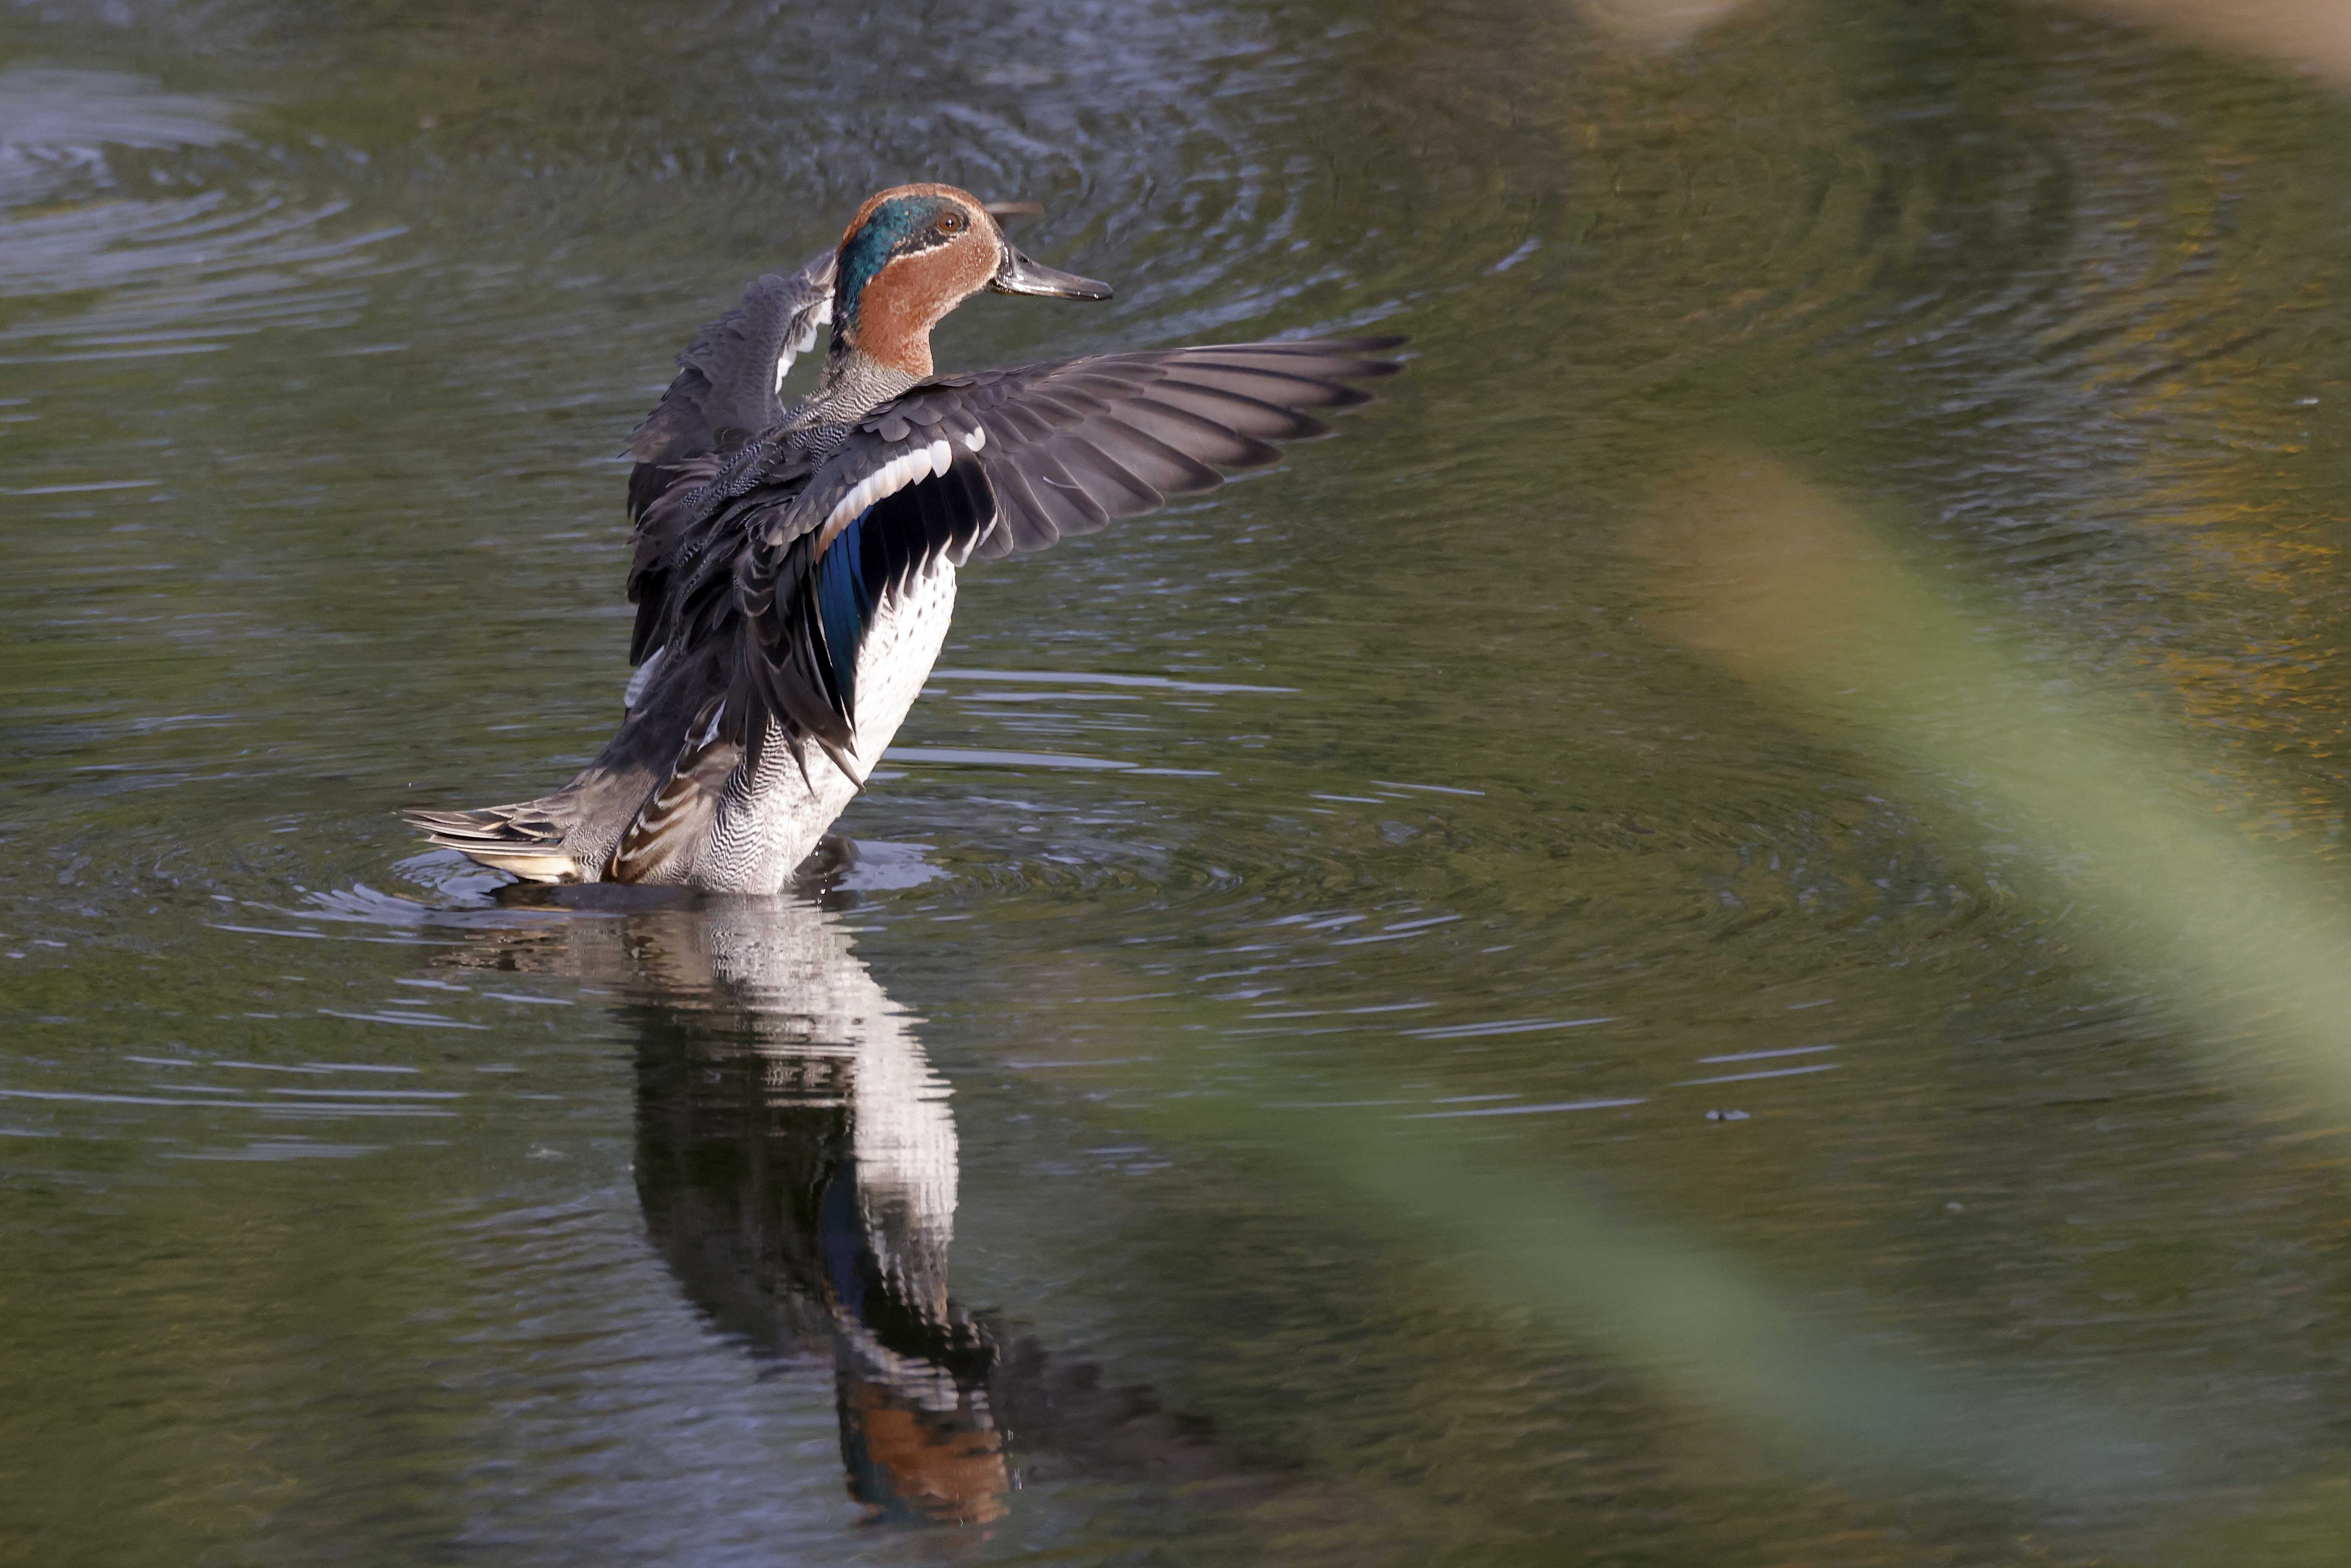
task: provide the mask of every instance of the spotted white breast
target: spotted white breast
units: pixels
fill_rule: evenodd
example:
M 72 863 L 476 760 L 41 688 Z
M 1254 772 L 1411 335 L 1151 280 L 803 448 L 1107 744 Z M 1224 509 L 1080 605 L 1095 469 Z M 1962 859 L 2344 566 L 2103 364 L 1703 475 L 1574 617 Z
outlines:
M 770 719 L 758 768 L 743 769 L 728 783 L 714 828 L 685 880 L 710 890 L 771 894 L 783 889 L 792 873 L 855 797 L 905 718 L 938 657 L 952 617 L 956 575 L 954 564 L 940 559 L 884 598 L 866 632 L 856 667 L 857 719 L 851 756 L 855 779 L 813 747 L 808 748 L 805 780 L 778 723 Z

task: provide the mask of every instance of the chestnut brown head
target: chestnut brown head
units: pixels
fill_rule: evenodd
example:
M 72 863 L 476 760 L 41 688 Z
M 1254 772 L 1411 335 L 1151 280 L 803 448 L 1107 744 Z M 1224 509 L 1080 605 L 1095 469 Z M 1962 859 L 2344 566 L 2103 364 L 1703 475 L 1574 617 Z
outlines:
M 931 373 L 929 331 L 962 300 L 981 290 L 1079 299 L 1105 299 L 1111 297 L 1110 286 L 1040 266 L 1009 246 L 991 208 L 966 192 L 943 184 L 919 183 L 886 189 L 869 199 L 851 222 L 838 251 L 834 318 L 836 341 L 917 378 Z

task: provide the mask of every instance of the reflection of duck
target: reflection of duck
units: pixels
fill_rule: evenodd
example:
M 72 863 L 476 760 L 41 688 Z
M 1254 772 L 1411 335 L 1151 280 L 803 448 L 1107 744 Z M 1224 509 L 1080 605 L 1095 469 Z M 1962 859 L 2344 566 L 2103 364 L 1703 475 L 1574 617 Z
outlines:
M 948 1293 L 947 1263 L 957 1199 L 958 1141 L 946 1084 L 932 1068 L 907 1017 L 874 982 L 837 917 L 800 899 L 687 902 L 681 900 L 613 919 L 581 919 L 498 936 L 497 964 L 583 971 L 628 993 L 623 1015 L 639 1037 L 636 1182 L 650 1239 L 689 1294 L 716 1324 L 767 1354 L 830 1354 L 836 1370 L 841 1446 L 852 1494 L 877 1519 L 980 1523 L 1002 1516 L 1018 1475 L 1061 1469 L 1186 1482 L 1236 1471 L 1203 1423 L 1165 1413 L 1147 1390 L 1108 1386 L 1091 1364 L 1057 1362 L 1032 1342 L 967 1312 Z
M 842 1447 L 853 1495 L 881 1516 L 978 1521 L 999 1516 L 1010 1477 L 986 1385 L 992 1348 L 947 1292 L 946 1266 L 956 1200 L 958 1145 L 946 1083 L 933 1071 L 905 1018 L 853 956 L 837 923 L 796 903 L 714 909 L 634 933 L 641 959 L 664 981 L 664 1001 L 632 1008 L 640 1026 L 637 1183 L 650 1237 L 690 1292 L 724 1324 L 771 1353 L 829 1340 L 837 1367 Z
M 1108 286 L 1039 266 L 1007 243 L 993 209 L 948 185 L 915 184 L 882 191 L 859 210 L 839 246 L 789 278 L 762 277 L 680 358 L 681 372 L 632 439 L 631 512 L 638 529 L 628 593 L 639 608 L 630 654 L 637 667 L 620 731 L 592 764 L 556 794 L 514 806 L 411 815 L 437 841 L 528 881 L 639 883 L 769 894 L 779 890 L 869 776 L 935 661 L 952 611 L 956 570 L 969 560 L 1037 547 L 1217 486 L 1221 471 L 1272 462 L 1276 443 L 1323 429 L 1300 411 L 1364 401 L 1346 382 L 1395 369 L 1374 355 L 1402 339 L 1269 342 L 1130 352 L 966 374 L 933 375 L 929 333 L 956 305 L 980 290 L 1088 299 L 1108 298 Z M 789 412 L 778 400 L 785 370 L 827 321 L 833 330 L 821 381 Z

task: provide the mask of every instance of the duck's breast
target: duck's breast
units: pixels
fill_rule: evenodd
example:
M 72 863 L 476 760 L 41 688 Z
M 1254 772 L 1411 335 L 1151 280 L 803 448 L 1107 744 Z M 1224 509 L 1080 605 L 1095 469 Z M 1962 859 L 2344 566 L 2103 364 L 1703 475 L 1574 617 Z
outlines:
M 807 780 L 778 726 L 771 720 L 759 767 L 732 782 L 691 881 L 712 891 L 777 893 L 858 793 L 859 787 L 816 746 L 806 747 Z M 872 773 L 915 701 L 941 651 L 952 616 L 956 592 L 956 568 L 943 558 L 916 571 L 897 591 L 884 595 L 864 633 L 855 669 L 855 743 L 851 753 L 859 780 Z

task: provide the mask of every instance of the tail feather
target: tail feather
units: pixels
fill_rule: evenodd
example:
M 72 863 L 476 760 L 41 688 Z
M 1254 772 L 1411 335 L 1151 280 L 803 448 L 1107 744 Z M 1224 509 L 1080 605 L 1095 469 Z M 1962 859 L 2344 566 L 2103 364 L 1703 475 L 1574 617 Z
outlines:
M 404 814 L 431 841 L 525 880 L 549 883 L 665 879 L 640 848 L 638 877 L 614 877 L 611 867 L 616 852 L 651 799 L 696 748 L 689 743 L 689 729 L 701 731 L 704 744 L 719 737 L 708 725 L 725 687 L 719 645 L 698 650 L 671 651 L 648 664 L 653 671 L 613 737 L 592 762 L 560 789 L 539 800 L 469 810 L 410 810 Z M 687 841 L 674 838 L 671 853 Z
M 583 880 L 577 860 L 563 848 L 564 827 L 546 812 L 542 802 L 533 801 L 468 810 L 411 810 L 402 814 L 434 844 L 460 852 L 481 863 L 533 882 L 567 883 Z

